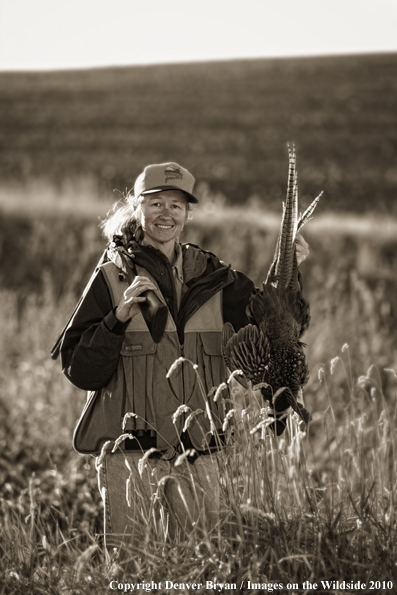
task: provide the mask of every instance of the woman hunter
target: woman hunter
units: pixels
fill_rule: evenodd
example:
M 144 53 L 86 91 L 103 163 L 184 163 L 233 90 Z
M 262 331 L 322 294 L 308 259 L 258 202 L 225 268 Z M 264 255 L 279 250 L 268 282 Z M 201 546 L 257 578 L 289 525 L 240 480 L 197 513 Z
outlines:
M 222 330 L 225 323 L 230 322 L 236 331 L 249 323 L 245 309 L 256 286 L 246 275 L 228 267 L 213 254 L 193 244 L 179 244 L 179 237 L 188 219 L 191 205 L 198 202 L 193 192 L 195 179 L 186 169 L 175 163 L 148 165 L 135 181 L 134 192 L 127 195 L 125 204 L 110 215 L 103 225 L 109 244 L 62 338 L 61 351 L 63 371 L 73 385 L 90 392 L 88 401 L 75 431 L 74 446 L 78 452 L 99 455 L 104 444 L 127 432 L 131 438 L 122 441 L 114 453 L 105 448 L 97 461 L 99 485 L 105 508 L 105 534 L 108 547 L 139 536 L 144 524 L 142 499 L 150 503 L 162 477 L 161 509 L 168 524 L 166 529 L 171 539 L 195 525 L 211 529 L 217 524 L 219 508 L 219 487 L 216 452 L 222 444 L 222 424 L 225 413 L 223 404 L 207 394 L 225 380 L 226 372 L 222 352 Z M 306 242 L 299 236 L 297 242 L 298 264 L 309 254 Z M 199 384 L 196 372 L 188 361 L 183 361 L 167 376 L 172 365 L 180 356 L 196 364 L 204 387 Z M 174 467 L 175 457 L 189 450 L 180 466 Z M 138 462 L 147 451 L 146 468 L 138 470 Z M 127 478 L 131 488 L 126 498 Z M 210 416 L 217 432 L 210 425 Z

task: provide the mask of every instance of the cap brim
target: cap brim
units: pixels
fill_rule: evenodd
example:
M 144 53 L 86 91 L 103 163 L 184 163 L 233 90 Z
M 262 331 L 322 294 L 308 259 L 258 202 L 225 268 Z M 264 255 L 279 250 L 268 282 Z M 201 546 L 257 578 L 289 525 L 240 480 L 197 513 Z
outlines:
M 143 191 L 141 194 L 142 195 L 150 194 L 163 191 L 166 190 L 177 190 L 184 193 L 186 195 L 188 203 L 198 203 L 198 199 L 195 196 L 188 192 L 180 188 L 180 187 L 168 185 L 163 185 L 165 186 L 159 186 L 153 189 Z

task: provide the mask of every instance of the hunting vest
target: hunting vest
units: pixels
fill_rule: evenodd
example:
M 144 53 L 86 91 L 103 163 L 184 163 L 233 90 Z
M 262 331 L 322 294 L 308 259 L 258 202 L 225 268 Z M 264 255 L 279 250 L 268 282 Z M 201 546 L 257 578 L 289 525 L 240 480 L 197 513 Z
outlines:
M 87 403 L 74 433 L 74 446 L 77 452 L 97 454 L 106 440 L 116 440 L 124 431 L 155 430 L 155 447 L 162 451 L 176 445 L 183 430 L 187 431 L 194 447 L 198 450 L 206 450 L 215 432 L 221 429 L 225 413 L 225 406 L 221 397 L 215 403 L 213 387 L 217 388 L 225 379 L 226 372 L 222 352 L 222 332 L 223 326 L 222 303 L 222 289 L 196 310 L 186 323 L 184 331 L 184 345 L 180 344 L 175 323 L 169 311 L 165 331 L 159 343 L 154 343 L 141 312 L 131 320 L 126 330 L 117 370 L 105 387 L 98 391 L 90 393 Z M 100 266 L 106 280 L 114 308 L 118 305 L 129 282 L 113 262 L 108 262 Z M 148 277 L 157 285 L 153 278 L 144 268 L 136 266 L 136 274 Z M 127 417 L 125 430 L 122 430 L 122 422 L 126 413 L 134 414 Z M 166 303 L 158 288 L 156 294 L 161 301 Z M 182 361 L 172 365 L 182 357 L 190 361 Z M 185 405 L 175 415 L 181 405 Z

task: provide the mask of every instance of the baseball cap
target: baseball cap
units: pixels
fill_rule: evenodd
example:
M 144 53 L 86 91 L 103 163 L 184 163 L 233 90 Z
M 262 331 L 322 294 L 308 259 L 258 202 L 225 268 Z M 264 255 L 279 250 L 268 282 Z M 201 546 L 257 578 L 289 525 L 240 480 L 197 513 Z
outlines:
M 176 163 L 170 162 L 168 163 L 148 165 L 135 181 L 134 190 L 135 197 L 152 193 L 159 192 L 163 190 L 181 190 L 186 196 L 189 203 L 198 203 L 198 200 L 192 193 L 195 181 L 195 179 L 189 171 Z

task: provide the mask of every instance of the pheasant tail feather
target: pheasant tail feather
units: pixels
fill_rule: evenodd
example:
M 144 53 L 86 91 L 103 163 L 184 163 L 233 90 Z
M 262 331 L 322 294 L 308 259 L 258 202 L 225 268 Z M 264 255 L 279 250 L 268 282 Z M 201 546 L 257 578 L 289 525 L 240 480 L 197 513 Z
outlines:
M 298 195 L 295 145 L 292 148 L 288 147 L 289 153 L 289 169 L 287 191 L 286 201 L 284 209 L 279 238 L 277 242 L 278 250 L 276 263 L 274 267 L 274 273 L 278 279 L 278 285 L 282 287 L 287 287 L 291 280 L 293 265 L 293 260 L 295 249 L 294 245 L 297 225 Z

